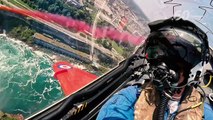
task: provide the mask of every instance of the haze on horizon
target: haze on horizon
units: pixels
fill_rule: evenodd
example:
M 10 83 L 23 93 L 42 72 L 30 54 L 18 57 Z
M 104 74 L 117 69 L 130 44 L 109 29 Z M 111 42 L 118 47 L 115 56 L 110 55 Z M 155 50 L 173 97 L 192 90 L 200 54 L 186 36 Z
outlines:
M 208 37 L 210 46 L 213 48 L 213 25 L 211 24 L 213 19 L 213 10 L 208 8 L 206 9 L 207 11 L 204 17 L 202 19 L 202 16 L 204 12 L 204 10 L 200 9 L 199 6 L 202 6 L 211 7 L 210 4 L 211 0 L 173 0 L 172 4 L 173 3 L 179 3 L 183 5 L 175 7 L 174 15 L 173 14 L 173 6 L 175 5 L 169 4 L 165 4 L 163 3 L 169 0 L 153 0 L 149 1 L 145 0 L 133 0 L 140 8 L 146 16 L 150 21 L 154 21 L 156 20 L 169 18 L 173 16 L 177 16 L 181 17 L 181 18 L 189 20 L 193 22 L 206 32 L 207 32 Z M 203 25 L 208 26 L 208 30 L 205 26 Z

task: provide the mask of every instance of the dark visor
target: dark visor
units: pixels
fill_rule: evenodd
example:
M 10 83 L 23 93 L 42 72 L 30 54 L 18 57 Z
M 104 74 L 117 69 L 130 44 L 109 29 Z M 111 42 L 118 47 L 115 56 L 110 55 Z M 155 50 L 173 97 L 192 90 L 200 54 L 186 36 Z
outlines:
M 202 43 L 199 38 L 188 32 L 178 29 L 172 29 L 168 30 L 161 30 L 162 35 L 155 37 L 154 40 L 155 38 L 154 42 L 151 42 L 153 40 L 149 40 L 151 43 L 152 44 L 148 43 L 148 45 L 146 51 L 148 59 L 153 59 L 170 58 L 170 60 L 174 60 L 174 63 L 179 57 L 179 59 L 183 59 L 186 62 L 194 66 L 200 62 L 201 62 L 201 55 L 202 47 Z M 160 38 L 159 39 L 158 42 L 156 38 Z

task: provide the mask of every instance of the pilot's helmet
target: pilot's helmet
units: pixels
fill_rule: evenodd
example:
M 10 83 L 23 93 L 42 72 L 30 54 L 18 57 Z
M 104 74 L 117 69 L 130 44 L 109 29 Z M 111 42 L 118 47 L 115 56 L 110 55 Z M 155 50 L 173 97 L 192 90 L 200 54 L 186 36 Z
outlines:
M 151 30 L 150 34 L 146 40 L 145 44 L 145 51 L 148 62 L 152 65 L 155 65 L 160 63 L 163 62 L 171 69 L 175 71 L 178 71 L 180 67 L 189 73 L 194 68 L 198 66 L 196 65 L 202 65 L 207 62 L 208 62 L 209 56 L 209 48 L 208 44 L 207 35 L 199 28 L 196 25 L 189 21 L 178 18 L 171 18 L 169 19 L 156 21 L 149 24 L 150 30 Z

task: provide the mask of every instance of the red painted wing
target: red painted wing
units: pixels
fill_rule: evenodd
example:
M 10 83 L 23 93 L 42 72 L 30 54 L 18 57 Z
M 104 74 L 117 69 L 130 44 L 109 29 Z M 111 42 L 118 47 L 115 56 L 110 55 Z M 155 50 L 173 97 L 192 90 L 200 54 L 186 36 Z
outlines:
M 97 76 L 88 72 L 75 67 L 67 62 L 58 62 L 53 65 L 53 69 L 55 73 L 54 76 L 55 79 L 59 80 L 61 86 L 66 96 L 72 94 L 85 86 L 90 83 L 94 81 L 97 77 Z

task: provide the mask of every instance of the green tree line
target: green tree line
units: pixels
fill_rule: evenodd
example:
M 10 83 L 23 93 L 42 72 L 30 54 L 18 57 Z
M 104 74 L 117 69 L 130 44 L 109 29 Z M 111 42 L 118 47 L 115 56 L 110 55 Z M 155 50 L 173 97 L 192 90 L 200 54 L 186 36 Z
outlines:
M 8 35 L 11 37 L 21 40 L 29 44 L 31 44 L 33 41 L 33 36 L 36 31 L 31 29 L 27 26 L 23 26 L 21 25 L 16 27 L 15 27 L 10 31 L 9 31 Z
M 111 44 L 110 40 L 106 39 L 100 40 L 102 39 L 99 39 L 95 41 L 97 43 L 101 45 L 105 48 L 111 50 L 112 50 L 112 42 Z
M 46 11 L 54 14 L 58 14 L 73 18 L 74 19 L 76 19 L 84 21 L 90 24 L 92 23 L 92 17 L 90 13 L 83 7 L 79 8 L 73 5 L 69 5 L 69 4 L 64 1 L 66 0 L 22 0 L 24 3 L 28 4 L 31 8 L 42 11 Z

